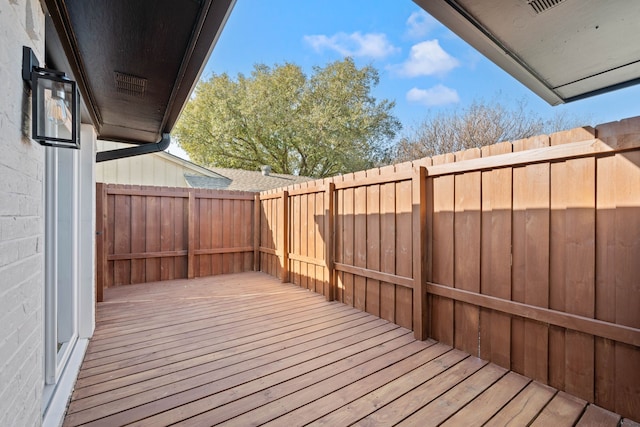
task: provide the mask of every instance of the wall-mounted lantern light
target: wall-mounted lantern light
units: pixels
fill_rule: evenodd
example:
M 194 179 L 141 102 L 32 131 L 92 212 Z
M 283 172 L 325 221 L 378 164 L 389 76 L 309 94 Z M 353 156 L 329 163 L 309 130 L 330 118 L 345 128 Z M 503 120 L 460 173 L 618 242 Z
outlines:
M 39 67 L 39 63 L 33 52 L 29 47 L 23 46 L 23 63 L 22 78 L 29 83 L 32 89 L 32 138 L 42 145 L 58 147 L 75 148 L 80 148 L 79 117 L 79 97 L 76 82 L 71 80 L 62 72 Z

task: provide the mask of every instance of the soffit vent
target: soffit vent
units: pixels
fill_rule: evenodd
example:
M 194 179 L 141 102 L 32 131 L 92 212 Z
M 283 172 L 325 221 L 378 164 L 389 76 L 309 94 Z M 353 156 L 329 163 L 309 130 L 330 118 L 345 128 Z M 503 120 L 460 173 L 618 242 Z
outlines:
M 128 74 L 115 71 L 114 73 L 115 77 L 115 85 L 118 92 L 137 97 L 141 98 L 144 97 L 145 91 L 146 91 L 147 79 Z
M 562 3 L 567 0 L 527 0 L 527 2 L 536 14 L 539 14 L 556 6 Z

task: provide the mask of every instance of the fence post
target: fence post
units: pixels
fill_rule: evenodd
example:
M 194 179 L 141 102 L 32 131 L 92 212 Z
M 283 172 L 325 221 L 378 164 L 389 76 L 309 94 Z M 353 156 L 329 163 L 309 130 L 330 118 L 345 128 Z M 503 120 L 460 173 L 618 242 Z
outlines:
M 427 210 L 426 185 L 426 167 L 421 167 L 414 169 L 414 174 L 412 180 L 412 204 L 413 236 L 413 277 L 414 281 L 413 290 L 413 326 L 415 339 L 422 340 L 427 339 L 427 323 L 428 317 L 426 299 L 426 279 L 427 259 L 425 247 L 426 241 Z
M 288 231 L 289 227 L 288 211 L 289 199 L 289 193 L 285 190 L 282 198 L 283 202 L 282 209 L 282 235 L 281 233 L 282 241 L 282 275 L 281 279 L 283 283 L 289 282 L 289 235 Z
M 107 197 L 105 183 L 97 183 L 96 186 L 96 262 L 96 302 L 102 302 L 104 298 L 103 292 L 106 279 L 107 270 L 107 242 L 106 238 L 107 224 Z
M 189 279 L 195 278 L 194 254 L 195 240 L 195 194 L 193 189 L 188 189 L 188 216 L 187 221 L 188 233 L 188 240 L 187 257 L 188 263 L 187 274 Z
M 260 193 L 256 193 L 254 196 L 254 271 L 260 271 L 260 255 L 261 233 L 261 208 Z
M 328 182 L 325 191 L 325 203 L 326 209 L 324 219 L 325 243 L 325 275 L 328 288 L 325 294 L 327 302 L 335 299 L 334 256 L 334 214 L 335 184 L 332 182 Z

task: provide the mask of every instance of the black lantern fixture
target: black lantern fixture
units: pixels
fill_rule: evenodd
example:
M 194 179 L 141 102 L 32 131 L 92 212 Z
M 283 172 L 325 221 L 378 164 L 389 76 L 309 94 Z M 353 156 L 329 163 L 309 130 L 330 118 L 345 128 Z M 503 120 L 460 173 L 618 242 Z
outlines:
M 42 145 L 55 147 L 80 148 L 79 118 L 79 97 L 76 82 L 67 78 L 64 72 L 57 71 L 39 67 L 39 62 L 29 47 L 23 46 L 23 63 L 22 76 L 24 80 L 30 83 L 32 90 L 32 138 Z

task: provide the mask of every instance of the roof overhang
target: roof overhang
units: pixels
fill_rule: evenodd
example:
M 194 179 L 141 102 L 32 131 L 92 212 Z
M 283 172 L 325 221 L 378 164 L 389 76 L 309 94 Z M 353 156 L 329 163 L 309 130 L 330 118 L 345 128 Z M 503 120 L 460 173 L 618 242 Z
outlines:
M 640 33 L 637 28 L 640 18 L 640 1 L 632 0 L 414 0 L 418 5 L 499 66 L 552 105 L 584 98 L 635 84 L 640 83 Z
M 83 120 L 92 122 L 100 139 L 137 143 L 155 143 L 161 140 L 163 134 L 171 131 L 201 74 L 213 48 L 234 5 L 235 0 L 107 0 L 96 1 L 76 0 L 43 0 L 46 10 L 46 61 L 49 66 L 65 71 L 77 81 L 83 100 Z

